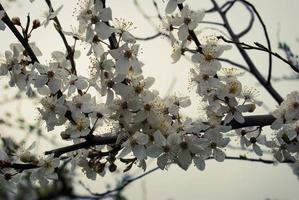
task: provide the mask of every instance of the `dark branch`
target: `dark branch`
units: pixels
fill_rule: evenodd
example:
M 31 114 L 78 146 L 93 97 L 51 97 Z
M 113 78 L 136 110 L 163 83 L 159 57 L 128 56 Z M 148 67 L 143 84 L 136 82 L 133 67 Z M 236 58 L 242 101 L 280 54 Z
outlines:
M 90 135 L 90 137 L 84 142 L 72 145 L 67 146 L 60 148 L 48 151 L 45 152 L 46 155 L 50 154 L 54 154 L 55 157 L 59 157 L 63 154 L 81 149 L 85 148 L 89 148 L 89 147 L 98 145 L 115 144 L 116 140 L 117 140 L 117 136 L 109 136 L 103 137 Z M 256 115 L 252 116 L 245 116 L 245 123 L 241 124 L 236 121 L 231 121 L 228 125 L 232 125 L 232 129 L 236 129 L 246 127 L 255 126 L 259 126 L 261 127 L 270 125 L 274 122 L 275 118 L 271 115 Z
M 20 43 L 22 44 L 30 58 L 31 58 L 32 63 L 37 62 L 39 62 L 35 54 L 30 46 L 28 42 L 29 41 L 25 39 L 16 28 L 12 22 L 7 14 L 6 12 L 6 14 L 2 19 L 2 20 L 9 28 L 13 33 Z M 5 11 L 1 3 L 0 4 L 0 10 L 4 10 Z
M 254 23 L 255 16 L 254 15 L 252 10 L 246 5 L 245 6 L 248 11 L 249 11 L 250 15 L 250 20 L 247 27 L 242 31 L 238 34 L 236 35 L 240 38 L 243 37 L 245 35 L 251 30 Z
M 116 141 L 117 137 L 115 136 L 111 136 L 103 137 L 90 135 L 90 137 L 85 142 L 79 143 L 72 145 L 56 149 L 48 151 L 45 152 L 45 155 L 54 154 L 55 157 L 58 157 L 65 153 L 70 152 L 81 149 L 86 148 L 97 145 L 114 144 Z
M 55 28 L 59 34 L 61 38 L 62 39 L 68 54 L 66 58 L 70 61 L 71 65 L 71 72 L 76 75 L 77 74 L 76 69 L 76 67 L 74 59 L 74 51 L 68 43 L 68 42 L 63 32 L 63 30 L 59 20 L 57 16 L 56 15 L 53 19 L 55 23 Z M 50 12 L 54 12 L 54 10 L 53 8 L 50 0 L 45 0 L 49 8 Z
M 245 0 L 240 0 L 244 3 L 249 6 L 250 6 L 250 7 L 258 18 L 262 26 L 266 40 L 268 49 L 269 51 L 269 61 L 268 76 L 267 81 L 269 84 L 271 80 L 272 70 L 272 55 L 271 44 L 269 36 L 266 25 L 265 24 L 262 18 L 257 10 L 254 5 L 249 2 Z
M 228 59 L 224 58 L 218 58 L 216 59 L 222 62 L 225 62 L 233 65 L 248 72 L 250 72 L 248 68 L 243 65 L 240 64 Z
M 226 16 L 220 8 L 215 0 L 211 0 L 213 4 L 217 10 L 225 25 L 225 27 L 229 34 L 232 39 L 232 41 L 236 43 L 236 46 L 243 58 L 249 67 L 250 71 L 256 78 L 259 82 L 270 94 L 277 102 L 279 105 L 283 100 L 283 98 L 281 96 L 272 86 L 263 76 L 257 68 L 241 44 L 237 44 L 240 43 L 238 36 L 234 33 Z
M 155 35 L 147 37 L 133 37 L 137 40 L 146 41 L 154 39 L 160 36 L 167 36 L 168 38 L 168 35 L 160 32 L 158 33 L 155 34 Z

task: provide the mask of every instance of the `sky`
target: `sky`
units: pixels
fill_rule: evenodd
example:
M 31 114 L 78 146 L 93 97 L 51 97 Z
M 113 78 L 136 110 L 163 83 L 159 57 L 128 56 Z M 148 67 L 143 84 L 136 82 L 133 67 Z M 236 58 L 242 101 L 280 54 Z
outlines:
M 207 161 L 206 171 L 199 171 L 192 167 L 186 172 L 174 166 L 164 171 L 159 170 L 132 184 L 126 189 L 124 194 L 131 200 L 137 200 L 141 199 L 148 200 L 154 199 L 159 200 L 172 200 L 191 199 L 214 200 L 218 199 L 227 200 L 243 199 L 248 200 L 263 200 L 267 198 L 282 200 L 297 200 L 299 196 L 299 181 L 292 173 L 291 169 L 285 163 L 275 166 L 257 163 L 227 160 L 223 163 L 218 163 L 214 161 Z M 153 87 L 158 90 L 162 96 L 169 94 L 187 95 L 191 97 L 192 106 L 184 111 L 185 114 L 194 118 L 199 117 L 201 104 L 194 92 L 195 88 L 190 87 L 190 79 L 189 72 L 192 65 L 187 59 L 182 59 L 177 63 L 173 65 L 170 56 L 172 49 L 166 38 L 160 38 L 147 42 L 140 42 L 142 48 L 140 58 L 145 64 L 143 69 L 145 76 L 152 76 L 157 79 Z M 299 0 L 251 0 L 262 16 L 267 26 L 274 51 L 278 51 L 277 46 L 279 40 L 287 42 L 295 52 L 299 52 L 298 38 L 299 38 L 298 14 Z M 110 0 L 106 2 L 112 9 L 114 18 L 123 18 L 133 22 L 136 28 L 131 32 L 136 36 L 143 37 L 150 36 L 156 33 L 157 21 L 156 13 L 151 0 L 139 0 L 140 6 L 155 23 L 155 28 L 143 16 L 134 4 L 134 0 Z M 63 45 L 51 24 L 46 29 L 42 28 L 32 35 L 33 39 L 45 55 L 40 61 L 44 62 L 49 61 L 51 51 L 58 50 L 64 51 Z M 25 0 L 7 4 L 7 0 L 0 0 L 0 2 L 6 4 L 7 11 L 10 16 L 19 16 L 24 23 L 29 11 L 32 19 L 39 18 L 46 9 L 44 1 L 38 0 L 32 5 Z M 65 30 L 69 31 L 71 26 L 76 24 L 75 16 L 78 8 L 74 2 L 65 0 L 59 18 Z M 236 32 L 247 25 L 248 15 L 242 6 L 236 6 L 229 15 L 233 27 Z M 259 99 L 263 100 L 266 106 L 271 110 L 275 109 L 276 104 L 266 91 L 259 87 L 254 77 L 246 75 L 240 78 L 245 85 L 256 87 L 260 92 Z M 98 192 L 105 191 L 107 183 L 114 185 L 116 180 L 120 179 L 119 173 L 115 175 L 108 175 L 103 178 L 99 177 L 96 182 L 85 180 L 92 191 Z M 291 91 L 298 90 L 298 79 L 297 81 L 279 82 L 272 83 L 283 97 Z M 260 24 L 256 23 L 252 32 L 242 40 L 251 44 L 255 41 L 265 44 Z M 254 61 L 264 75 L 267 71 L 267 54 L 250 52 Z M 293 73 L 287 66 L 274 58 L 273 77 L 279 77 Z M 2 54 L 15 39 L 9 31 L 0 32 L 1 41 L 0 52 Z M 207 9 L 211 8 L 210 0 L 186 0 L 192 9 L 196 10 L 202 8 Z M 83 53 L 78 63 L 78 71 L 83 74 L 87 74 L 88 64 L 88 59 Z M 241 63 L 243 62 L 237 51 L 234 49 L 224 55 L 224 57 L 231 58 Z M 209 34 L 216 27 L 209 25 L 201 25 L 204 34 Z M 0 107 L 0 114 L 10 109 L 14 109 L 17 105 L 11 103 L 4 108 Z M 216 14 L 206 16 L 205 20 L 218 21 L 221 19 Z M 52 0 L 53 4 L 57 9 L 63 2 L 59 0 Z M 157 0 L 162 14 L 165 4 L 161 0 Z M 132 170 L 132 175 L 143 173 L 136 168 Z M 262 114 L 267 113 L 266 109 L 261 108 L 256 112 Z M 155 161 L 150 161 L 148 169 L 155 167 Z M 86 192 L 82 187 L 78 186 L 78 192 Z M 36 118 L 36 111 L 27 118 Z M 26 106 L 21 106 L 24 112 L 28 111 Z M 78 175 L 77 179 L 81 179 L 85 181 L 84 177 Z M 227 151 L 229 155 L 237 153 L 235 152 Z M 81 48 L 87 47 L 83 44 Z M 46 144 L 45 148 L 49 148 Z

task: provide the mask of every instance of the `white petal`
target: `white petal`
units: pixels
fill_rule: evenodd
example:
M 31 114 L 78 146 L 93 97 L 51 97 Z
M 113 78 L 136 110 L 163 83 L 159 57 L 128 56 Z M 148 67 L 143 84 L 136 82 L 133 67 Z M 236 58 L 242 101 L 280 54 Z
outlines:
M 123 31 L 122 37 L 123 41 L 130 43 L 135 43 L 136 42 L 135 38 L 132 34 L 127 31 L 125 31 L 124 33 Z
M 167 141 L 166 139 L 158 129 L 154 134 L 154 136 L 155 142 L 161 146 L 165 146 Z
M 46 75 L 37 75 L 34 86 L 38 88 L 43 87 L 48 81 L 48 76 Z
M 110 20 L 112 20 L 112 13 L 111 8 L 105 8 L 101 11 L 100 16 L 101 20 L 105 21 L 106 22 Z
M 182 169 L 187 170 L 190 165 L 192 161 L 192 158 L 190 152 L 188 150 L 184 150 L 178 153 L 178 159 L 179 165 Z
M 46 86 L 42 86 L 44 87 L 37 88 L 38 93 L 41 95 L 47 95 L 51 93 L 49 88 Z
M 62 85 L 62 81 L 59 79 L 51 79 L 48 84 L 49 88 L 51 92 L 52 93 L 54 94 L 58 92 L 60 89 Z
M 116 61 L 116 65 L 115 69 L 118 74 L 122 74 L 126 75 L 127 74 L 130 67 L 130 64 L 128 59 L 123 56 L 122 56 Z
M 204 170 L 205 168 L 205 164 L 204 160 L 198 157 L 194 157 L 193 160 L 194 163 L 196 167 L 200 170 Z
M 262 156 L 263 155 L 263 151 L 261 149 L 257 144 L 253 144 L 253 149 L 254 151 L 258 156 Z
M 149 136 L 140 132 L 138 132 L 134 134 L 134 138 L 135 138 L 137 143 L 141 145 L 145 145 L 147 144 L 149 140 Z
M 140 145 L 135 145 L 137 146 L 132 147 L 132 149 L 134 156 L 137 156 L 135 157 L 139 160 L 142 160 L 146 158 L 146 152 L 144 146 Z
M 75 80 L 75 85 L 77 89 L 82 90 L 87 88 L 88 86 L 88 82 L 85 80 L 81 78 L 79 78 L 76 82 Z
M 95 24 L 95 30 L 100 38 L 102 39 L 106 39 L 111 36 L 112 32 L 111 28 L 104 23 L 103 22 L 99 22 Z
M 160 155 L 163 151 L 161 147 L 157 145 L 150 145 L 150 146 L 146 148 L 146 152 L 149 157 L 156 158 Z
M 187 38 L 189 34 L 188 26 L 184 24 L 185 25 L 183 25 L 179 27 L 178 36 L 180 40 L 183 40 Z
M 177 4 L 176 0 L 169 0 L 166 6 L 165 11 L 167 14 L 170 14 L 174 12 L 177 6 Z
M 225 159 L 225 153 L 221 150 L 217 148 L 213 150 L 213 155 L 216 161 L 221 162 L 223 162 Z
M 157 164 L 160 169 L 164 170 L 166 165 L 167 165 L 168 159 L 168 158 L 167 154 L 164 154 L 160 156 L 157 160 Z

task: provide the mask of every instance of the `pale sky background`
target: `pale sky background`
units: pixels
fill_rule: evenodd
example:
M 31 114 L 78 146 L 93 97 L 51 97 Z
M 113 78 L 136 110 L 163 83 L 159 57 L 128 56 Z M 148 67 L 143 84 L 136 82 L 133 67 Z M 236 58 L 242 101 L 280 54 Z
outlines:
M 263 200 L 267 198 L 282 200 L 299 200 L 299 182 L 287 165 L 281 164 L 277 166 L 239 161 L 227 161 L 223 163 L 218 163 L 214 161 L 207 161 L 206 171 L 199 171 L 192 167 L 186 172 L 174 166 L 167 171 L 157 171 L 127 187 L 124 194 L 131 200 L 137 200 L 141 199 L 148 200 L 163 200 L 172 199 L 179 200 L 186 199 L 194 200 L 198 199 L 205 200 L 236 200 L 240 199 L 249 200 Z M 188 73 L 192 64 L 182 58 L 177 64 L 171 64 L 171 47 L 168 41 L 162 38 L 146 42 L 139 42 L 143 48 L 139 58 L 146 64 L 143 69 L 145 76 L 152 76 L 156 78 L 155 88 L 159 90 L 163 97 L 171 87 L 171 93 L 191 96 L 193 105 L 184 112 L 190 116 L 195 117 L 200 115 L 199 110 L 200 106 L 199 101 L 194 92 L 195 88 L 188 89 L 190 77 Z M 277 52 L 277 33 L 280 29 L 279 38 L 289 44 L 295 52 L 299 52 L 298 37 L 299 37 L 298 14 L 299 0 L 251 0 L 262 16 L 269 31 L 273 49 Z M 107 0 L 107 4 L 113 9 L 113 17 L 122 18 L 132 21 L 137 28 L 131 32 L 137 36 L 150 36 L 157 32 L 142 16 L 133 4 L 133 0 Z M 32 38 L 46 56 L 39 59 L 43 62 L 47 62 L 51 51 L 58 50 L 64 51 L 64 47 L 51 22 L 47 29 L 42 28 L 32 34 Z M 29 11 L 32 18 L 41 18 L 42 12 L 47 9 L 44 1 L 38 0 L 33 4 L 28 4 L 29 0 L 23 0 L 16 3 L 6 5 L 8 14 L 12 16 L 19 16 L 24 24 L 26 15 Z M 76 25 L 75 17 L 71 15 L 75 9 L 75 1 L 67 0 L 52 0 L 54 7 L 58 8 L 63 2 L 64 6 L 59 16 L 65 30 L 70 31 L 70 25 Z M 237 6 L 230 14 L 231 23 L 237 31 L 246 26 L 248 14 L 242 6 Z M 241 81 L 248 86 L 253 86 L 260 90 L 261 94 L 259 98 L 272 110 L 276 104 L 264 90 L 258 86 L 256 80 L 250 76 L 243 76 Z M 116 180 L 120 179 L 119 175 L 108 175 L 104 178 L 98 177 L 97 182 L 87 181 L 87 185 L 95 192 L 105 191 L 105 184 L 110 182 L 113 188 Z M 298 81 L 273 83 L 275 87 L 283 97 L 291 91 L 298 90 Z M 259 25 L 258 22 L 250 35 L 244 37 L 244 41 L 251 43 L 257 41 L 266 44 Z M 273 76 L 278 77 L 292 73 L 286 65 L 274 58 Z M 267 53 L 253 53 L 255 63 L 265 75 L 267 71 Z M 0 50 L 1 55 L 15 39 L 9 31 L 0 32 L 1 43 Z M 209 9 L 211 5 L 209 0 L 186 0 L 193 10 L 202 8 Z M 139 0 L 143 9 L 156 21 L 156 14 L 151 0 Z M 88 60 L 83 53 L 78 63 L 78 70 L 83 74 L 87 74 Z M 222 56 L 239 62 L 243 62 L 235 49 Z M 29 120 L 37 118 L 37 114 L 23 105 L 19 105 Z M 0 107 L 0 115 L 9 110 L 14 109 L 17 105 L 11 103 L 4 107 Z M 204 19 L 220 21 L 217 14 L 209 15 Z M 132 171 L 134 175 L 140 174 L 140 170 L 135 167 Z M 156 165 L 154 160 L 148 162 L 150 169 Z M 162 0 L 158 0 L 162 13 L 164 4 Z M 86 192 L 79 185 L 78 192 Z M 200 28 L 213 27 L 209 25 L 201 25 Z M 258 113 L 266 113 L 264 109 L 259 109 Z M 227 155 L 236 155 L 236 153 L 228 151 Z M 5 5 L 7 0 L 0 0 Z M 43 144 L 45 149 L 51 148 Z M 77 179 L 83 179 L 79 174 Z M 0 92 L 0 97 L 4 95 Z

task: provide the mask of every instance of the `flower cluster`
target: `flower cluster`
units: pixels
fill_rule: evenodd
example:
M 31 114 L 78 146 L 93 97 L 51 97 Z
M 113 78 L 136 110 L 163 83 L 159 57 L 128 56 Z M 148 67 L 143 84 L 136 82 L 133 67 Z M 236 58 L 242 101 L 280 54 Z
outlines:
M 12 44 L 9 51 L 5 51 L 5 60 L 0 67 L 0 76 L 10 76 L 10 86 L 16 86 L 30 96 L 35 92 L 41 96 L 39 111 L 41 117 L 45 122 L 48 131 L 54 131 L 56 127 L 64 125 L 65 129 L 59 134 L 63 140 L 72 141 L 75 147 L 84 144 L 83 148 L 58 153 L 52 150 L 49 156 L 38 159 L 31 153 L 31 147 L 19 153 L 10 154 L 6 151 L 0 151 L 0 168 L 9 168 L 12 163 L 33 164 L 31 177 L 44 185 L 50 180 L 57 179 L 56 169 L 60 163 L 60 155 L 66 153 L 71 162 L 72 168 L 79 166 L 89 179 L 95 179 L 98 174 L 104 176 L 107 170 L 114 173 L 120 161 L 127 165 L 126 172 L 136 162 L 140 168 L 146 169 L 146 159 L 155 158 L 160 169 L 165 169 L 172 164 L 176 164 L 186 171 L 192 163 L 200 170 L 204 170 L 206 159 L 213 158 L 221 163 L 226 157 L 224 152 L 231 139 L 224 134 L 232 129 L 231 123 L 243 124 L 245 121 L 243 113 L 253 113 L 260 102 L 255 99 L 255 90 L 244 87 L 238 79 L 239 72 L 233 68 L 223 68 L 218 58 L 231 46 L 220 43 L 217 37 L 209 36 L 200 43 L 196 40 L 197 50 L 187 49 L 197 36 L 194 31 L 204 16 L 204 10 L 192 11 L 188 6 L 182 7 L 178 13 L 174 13 L 176 9 L 185 0 L 169 0 L 166 9 L 167 14 L 163 26 L 169 33 L 174 49 L 172 57 L 176 63 L 187 50 L 193 53 L 191 59 L 195 67 L 191 69 L 191 80 L 196 86 L 196 91 L 205 105 L 205 121 L 182 116 L 181 110 L 191 105 L 189 97 L 172 95 L 162 98 L 157 91 L 151 88 L 155 81 L 154 77 L 144 77 L 142 71 L 143 63 L 138 59 L 140 47 L 130 32 L 132 23 L 117 19 L 115 28 L 111 26 L 112 13 L 110 8 L 105 7 L 101 0 L 91 0 L 85 2 L 78 16 L 79 25 L 74 33 L 64 32 L 76 41 L 86 44 L 90 47 L 87 56 L 91 56 L 90 77 L 85 77 L 77 74 L 74 63 L 75 55 L 75 46 L 65 52 L 57 51 L 51 52 L 52 59 L 45 65 L 32 59 L 20 44 Z M 298 152 L 299 106 L 299 92 L 292 92 L 273 114 L 276 119 L 271 128 L 278 130 L 276 140 L 269 141 L 261 133 L 261 127 L 253 127 L 235 130 L 240 139 L 241 146 L 245 148 L 251 146 L 257 155 L 262 156 L 262 150 L 259 145 L 271 147 L 275 153 L 277 160 L 295 160 L 294 154 Z M 49 13 L 44 24 L 48 25 L 58 14 L 61 8 Z M 1 173 L 0 179 L 11 180 L 12 174 L 18 174 L 22 171 Z M 33 42 L 29 44 L 36 56 L 43 55 Z M 96 143 L 104 138 L 115 138 L 106 143 Z M 4 14 L 0 11 L 0 20 Z
M 271 113 L 276 119 L 271 126 L 272 129 L 277 130 L 277 133 L 272 144 L 275 158 L 280 161 L 290 160 L 294 161 L 299 154 L 299 142 L 298 144 L 299 138 L 299 91 L 294 91 L 287 95 L 286 99 L 282 102 L 280 106 L 276 107 L 278 108 Z

